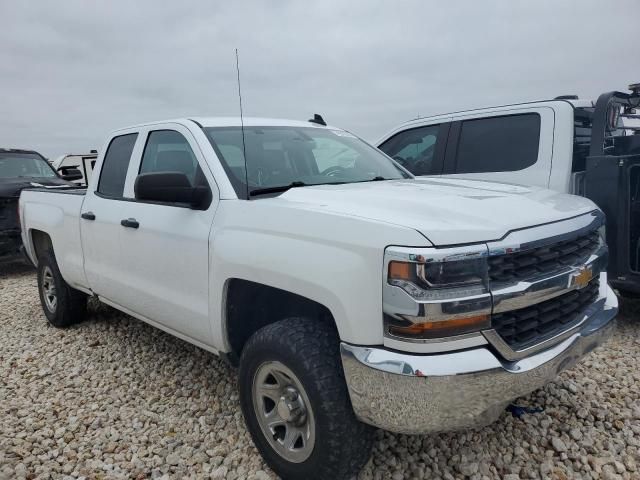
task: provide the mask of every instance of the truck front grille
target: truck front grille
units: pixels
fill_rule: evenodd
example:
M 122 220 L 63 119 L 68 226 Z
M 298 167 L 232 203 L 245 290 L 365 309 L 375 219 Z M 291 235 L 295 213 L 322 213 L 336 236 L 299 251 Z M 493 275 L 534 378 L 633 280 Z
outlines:
M 598 249 L 600 240 L 598 231 L 594 230 L 572 239 L 559 242 L 550 245 L 517 252 L 509 254 L 497 255 L 489 257 L 489 278 L 492 283 L 511 283 L 523 280 L 528 280 L 542 275 L 549 274 L 569 266 L 573 266 L 582 263 L 594 252 Z
M 514 350 L 519 350 L 542 342 L 570 328 L 579 321 L 586 308 L 596 301 L 599 291 L 599 280 L 596 276 L 584 289 L 574 290 L 544 302 L 520 309 L 493 315 L 492 320 L 492 326 L 507 344 Z

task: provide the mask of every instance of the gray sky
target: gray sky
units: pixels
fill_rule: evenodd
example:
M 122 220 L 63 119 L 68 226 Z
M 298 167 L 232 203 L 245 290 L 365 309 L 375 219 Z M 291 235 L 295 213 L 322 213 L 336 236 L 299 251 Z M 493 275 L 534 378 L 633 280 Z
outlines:
M 48 156 L 100 148 L 109 130 L 139 122 L 191 115 L 238 115 L 234 47 L 239 49 L 245 115 L 306 119 L 319 112 L 332 124 L 347 128 L 372 141 L 397 124 L 414 117 L 476 107 L 524 101 L 575 93 L 587 98 L 640 81 L 640 64 L 638 60 L 640 4 L 638 0 L 562 1 L 351 1 L 339 0 L 309 1 L 221 2 L 201 1 L 163 2 L 155 1 L 61 2 L 0 0 L 0 147 L 33 148 Z

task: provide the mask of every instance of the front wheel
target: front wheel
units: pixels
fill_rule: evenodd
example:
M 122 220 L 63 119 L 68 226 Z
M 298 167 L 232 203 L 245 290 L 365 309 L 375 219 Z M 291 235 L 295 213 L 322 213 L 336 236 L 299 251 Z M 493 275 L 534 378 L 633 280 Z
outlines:
M 252 336 L 245 347 L 241 357 L 239 377 L 241 405 L 246 423 L 256 446 L 271 468 L 284 479 L 347 479 L 357 474 L 370 456 L 373 440 L 373 428 L 358 421 L 352 409 L 339 357 L 339 341 L 334 329 L 327 324 L 305 318 L 290 318 L 264 327 Z

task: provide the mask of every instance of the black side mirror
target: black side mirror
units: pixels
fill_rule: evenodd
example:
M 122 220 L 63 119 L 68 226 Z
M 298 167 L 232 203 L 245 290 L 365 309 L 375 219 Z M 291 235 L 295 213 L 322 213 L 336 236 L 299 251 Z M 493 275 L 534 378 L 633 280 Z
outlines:
M 58 171 L 62 179 L 69 181 L 82 180 L 83 176 L 82 172 L 77 168 L 73 167 L 59 167 Z
M 208 187 L 202 186 L 192 186 L 188 178 L 184 173 L 174 172 L 154 172 L 139 174 L 136 179 L 134 186 L 135 198 L 141 200 L 169 203 L 181 203 L 188 204 L 191 208 L 205 210 L 209 206 L 211 199 Z

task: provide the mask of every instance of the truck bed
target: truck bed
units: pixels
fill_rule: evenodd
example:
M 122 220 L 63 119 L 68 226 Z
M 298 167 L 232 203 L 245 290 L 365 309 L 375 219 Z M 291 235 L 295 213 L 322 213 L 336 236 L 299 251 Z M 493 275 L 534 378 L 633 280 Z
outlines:
M 82 196 L 86 195 L 87 187 L 83 186 L 81 187 L 58 187 L 54 188 L 48 187 L 32 187 L 24 189 L 23 191 L 32 191 L 39 192 L 54 193 L 72 195 L 78 195 Z
M 20 212 L 22 223 L 22 234 L 27 254 L 33 262 L 37 263 L 36 252 L 29 246 L 34 243 L 24 240 L 33 237 L 33 231 L 45 232 L 50 238 L 55 251 L 61 273 L 67 282 L 76 289 L 86 286 L 86 278 L 84 273 L 83 254 L 80 230 L 80 214 L 87 188 L 68 187 L 58 188 L 34 187 L 25 189 L 21 192 L 20 201 Z

